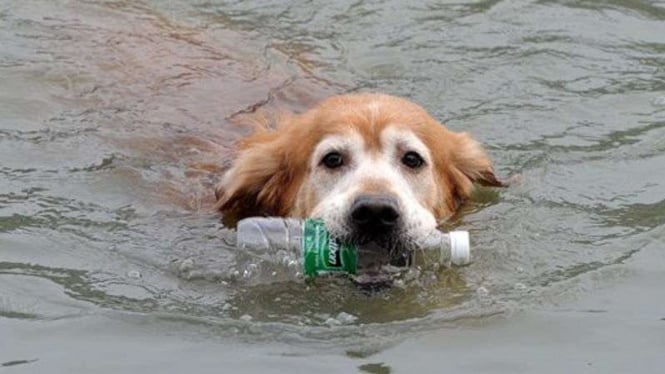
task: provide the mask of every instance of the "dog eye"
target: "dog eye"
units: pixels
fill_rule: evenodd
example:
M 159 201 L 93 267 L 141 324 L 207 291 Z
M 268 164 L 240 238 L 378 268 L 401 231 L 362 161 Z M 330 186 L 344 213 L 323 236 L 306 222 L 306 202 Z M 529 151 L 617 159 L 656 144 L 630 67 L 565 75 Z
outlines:
M 343 155 L 338 152 L 334 151 L 325 155 L 322 160 L 321 163 L 330 169 L 335 169 L 340 167 L 344 165 L 344 160 Z
M 412 151 L 408 151 L 410 152 L 405 153 L 401 161 L 404 165 L 412 169 L 417 169 L 423 166 L 425 162 L 421 156 L 417 153 Z

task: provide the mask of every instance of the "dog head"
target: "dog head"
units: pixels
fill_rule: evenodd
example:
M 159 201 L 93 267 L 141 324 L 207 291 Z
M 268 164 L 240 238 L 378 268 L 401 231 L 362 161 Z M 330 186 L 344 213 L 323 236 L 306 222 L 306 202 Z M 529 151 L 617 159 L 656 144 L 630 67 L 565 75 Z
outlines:
M 323 220 L 333 235 L 345 241 L 376 244 L 394 256 L 436 228 L 438 224 L 453 214 L 461 203 L 470 196 L 474 183 L 492 186 L 503 185 L 494 175 L 491 163 L 480 145 L 467 134 L 451 132 L 419 106 L 406 100 L 391 96 L 374 94 L 357 94 L 331 97 L 303 114 L 282 119 L 275 130 L 260 129 L 239 143 L 237 158 L 216 189 L 217 206 L 224 214 L 239 218 L 255 215 L 270 215 L 317 218 Z

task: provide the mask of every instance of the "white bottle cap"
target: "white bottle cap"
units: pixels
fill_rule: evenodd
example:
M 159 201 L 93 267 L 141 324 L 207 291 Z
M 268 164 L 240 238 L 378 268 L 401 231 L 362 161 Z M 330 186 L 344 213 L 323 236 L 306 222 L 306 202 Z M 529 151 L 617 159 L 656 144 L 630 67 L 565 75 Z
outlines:
M 449 236 L 451 252 L 451 262 L 456 265 L 466 265 L 470 263 L 470 246 L 469 235 L 468 231 L 449 231 Z

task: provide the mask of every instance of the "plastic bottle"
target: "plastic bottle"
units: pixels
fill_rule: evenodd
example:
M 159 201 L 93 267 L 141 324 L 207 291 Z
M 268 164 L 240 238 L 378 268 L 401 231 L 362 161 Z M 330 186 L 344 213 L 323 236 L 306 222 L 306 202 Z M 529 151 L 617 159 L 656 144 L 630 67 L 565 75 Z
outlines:
M 317 220 L 270 217 L 253 217 L 239 221 L 237 226 L 236 245 L 239 250 L 236 259 L 236 276 L 249 281 L 260 282 L 267 277 L 273 281 L 315 276 L 332 273 L 356 274 L 358 270 L 358 250 L 354 245 L 341 242 L 330 236 L 322 222 Z M 427 260 L 447 264 L 464 265 L 470 262 L 469 234 L 465 231 L 455 231 L 444 233 L 436 230 L 417 243 L 418 252 Z

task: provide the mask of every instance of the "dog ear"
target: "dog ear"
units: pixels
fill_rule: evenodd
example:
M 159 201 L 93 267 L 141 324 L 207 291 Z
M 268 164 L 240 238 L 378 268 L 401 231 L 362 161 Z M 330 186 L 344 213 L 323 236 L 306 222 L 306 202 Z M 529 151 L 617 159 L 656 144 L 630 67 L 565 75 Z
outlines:
M 297 175 L 297 168 L 288 160 L 288 147 L 283 144 L 285 141 L 279 132 L 269 131 L 259 131 L 238 143 L 239 154 L 231 167 L 223 176 L 215 191 L 217 202 L 215 208 L 236 219 L 256 215 L 286 215 L 293 205 L 302 176 Z
M 449 155 L 451 163 L 451 167 L 450 171 L 456 188 L 456 192 L 459 198 L 465 199 L 469 198 L 473 189 L 473 184 L 476 183 L 484 186 L 497 187 L 506 187 L 507 184 L 499 180 L 494 173 L 492 163 L 480 144 L 469 136 L 467 133 L 451 133 L 452 137 L 452 148 Z

